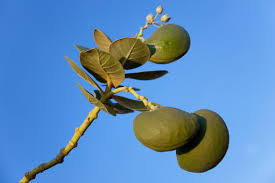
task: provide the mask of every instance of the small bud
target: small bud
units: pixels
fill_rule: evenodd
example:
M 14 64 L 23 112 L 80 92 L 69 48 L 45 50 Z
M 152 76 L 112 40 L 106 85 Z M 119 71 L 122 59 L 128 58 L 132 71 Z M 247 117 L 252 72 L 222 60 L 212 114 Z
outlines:
M 148 14 L 150 15 L 147 15 L 146 19 L 147 23 L 152 23 L 154 18 L 153 14 Z
M 163 8 L 160 4 L 156 9 L 157 14 L 161 14 L 163 12 Z
M 162 22 L 167 22 L 171 19 L 168 14 L 166 14 L 162 16 L 161 19 Z

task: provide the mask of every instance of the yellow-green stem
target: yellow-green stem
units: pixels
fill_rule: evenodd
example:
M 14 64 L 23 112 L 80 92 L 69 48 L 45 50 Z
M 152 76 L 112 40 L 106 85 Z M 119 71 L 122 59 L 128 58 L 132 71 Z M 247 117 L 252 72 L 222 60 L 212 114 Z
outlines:
M 37 174 L 42 172 L 58 164 L 62 163 L 65 157 L 69 154 L 71 150 L 77 146 L 77 143 L 80 138 L 91 124 L 97 117 L 100 110 L 98 107 L 95 107 L 89 114 L 80 127 L 76 128 L 73 136 L 66 146 L 65 148 L 61 149 L 57 156 L 52 160 L 46 163 L 43 163 L 38 166 L 25 174 L 25 176 L 21 179 L 19 183 L 27 183 L 36 177 Z M 132 87 L 122 87 L 115 89 L 111 91 L 112 86 L 110 81 L 108 84 L 106 88 L 104 96 L 101 99 L 102 102 L 104 102 L 110 98 L 113 95 L 122 91 L 129 92 L 133 94 L 137 99 L 138 100 L 142 100 L 145 106 L 147 106 L 151 109 L 149 110 L 153 110 L 157 107 L 150 102 L 148 102 L 147 98 L 138 94 Z
M 71 150 L 77 146 L 77 143 L 79 139 L 84 133 L 90 125 L 97 117 L 98 114 L 100 110 L 98 107 L 95 107 L 89 114 L 80 127 L 75 129 L 75 132 L 72 138 L 68 143 L 65 148 L 61 149 L 58 155 L 52 160 L 46 163 L 43 163 L 38 166 L 25 174 L 25 176 L 21 179 L 19 183 L 27 183 L 31 180 L 35 178 L 35 177 L 38 173 L 42 173 L 43 171 L 48 169 L 58 164 L 63 162 L 64 158 L 68 155 Z

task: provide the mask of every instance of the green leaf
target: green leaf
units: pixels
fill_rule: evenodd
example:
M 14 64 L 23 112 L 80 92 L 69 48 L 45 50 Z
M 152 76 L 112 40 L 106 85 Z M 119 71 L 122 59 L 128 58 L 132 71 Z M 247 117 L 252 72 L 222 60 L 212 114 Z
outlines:
M 101 101 L 96 98 L 90 93 L 86 90 L 77 82 L 77 84 L 79 87 L 82 93 L 89 102 L 94 105 L 98 107 L 105 112 L 115 116 L 116 115 L 114 111 L 115 110 L 113 110 L 108 106 L 104 105 Z
M 87 70 L 89 73 L 93 75 L 96 80 L 102 83 L 106 83 L 108 82 L 96 73 L 89 70 Z
M 142 101 L 139 101 L 127 98 L 121 96 L 113 95 L 112 98 L 121 105 L 127 108 L 132 110 L 143 111 L 147 111 L 149 110 L 144 104 Z
M 103 92 L 99 85 L 84 71 L 74 62 L 72 60 L 65 56 L 65 57 L 67 60 L 69 64 L 72 68 L 79 76 L 92 85 L 102 92 Z
M 119 86 L 125 78 L 125 75 L 124 70 L 120 62 L 113 57 L 113 56 L 106 52 L 100 50 L 96 48 L 85 51 L 84 51 L 80 53 L 80 61 L 84 68 L 90 72 L 91 73 L 95 73 L 105 80 L 107 81 L 110 80 L 115 87 Z
M 89 48 L 79 45 L 76 44 L 75 46 L 78 50 L 78 51 L 82 52 L 80 51 L 85 51 L 89 50 Z
M 138 39 L 134 38 L 130 38 L 126 38 L 118 39 L 111 44 L 109 50 L 112 55 L 121 62 L 124 68 L 127 69 L 132 69 L 140 66 L 147 62 L 148 59 L 149 61 L 150 55 L 150 51 L 148 47 L 142 42 Z
M 159 70 L 157 71 L 148 71 L 135 73 L 131 73 L 125 74 L 125 78 L 128 78 L 140 80 L 151 80 L 159 78 L 168 73 L 168 71 L 164 70 Z
M 100 48 L 104 51 L 107 52 L 109 52 L 109 46 L 110 46 L 112 42 L 110 38 L 105 34 L 101 31 L 97 29 L 95 29 L 94 32 L 94 38 L 96 43 L 99 47 Z
M 112 114 L 110 115 L 116 116 L 116 111 L 113 109 L 114 108 L 106 104 L 104 104 L 104 105 L 108 112 L 106 113 Z
M 114 111 L 118 114 L 127 114 L 133 112 L 134 112 L 134 111 L 123 106 L 118 103 L 110 103 L 112 102 L 109 103 L 108 101 L 107 105 L 111 105 L 109 106 L 112 107 Z
M 102 83 L 106 83 L 106 81 L 97 74 L 93 72 L 88 70 L 89 73 L 93 75 L 96 80 Z M 75 46 L 80 52 L 83 51 L 87 51 L 90 49 L 83 46 L 79 45 L 75 45 Z

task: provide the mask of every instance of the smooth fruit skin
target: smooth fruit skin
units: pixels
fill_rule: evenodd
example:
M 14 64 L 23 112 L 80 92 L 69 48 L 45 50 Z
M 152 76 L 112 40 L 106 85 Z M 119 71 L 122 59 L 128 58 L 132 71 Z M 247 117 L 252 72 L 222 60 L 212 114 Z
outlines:
M 183 146 L 176 151 L 178 163 L 181 168 L 188 171 L 193 172 L 204 172 L 209 170 L 215 167 L 223 158 L 227 151 L 229 143 L 229 134 L 228 130 L 224 121 L 218 114 L 214 112 L 209 110 L 203 109 L 204 110 L 199 110 L 195 112 L 199 120 L 200 126 L 200 130 L 195 138 L 190 142 L 186 145 Z
M 162 107 L 152 111 L 148 111 L 140 113 L 135 119 L 133 126 L 135 135 L 138 140 L 144 145 L 158 152 L 174 150 L 179 147 L 187 143 L 195 136 L 199 129 L 199 124 L 196 117 L 194 115 L 178 109 L 170 107 Z
M 166 24 L 168 25 L 164 25 L 156 30 L 145 42 L 149 48 L 151 52 L 151 56 L 149 60 L 152 62 L 159 64 L 166 64 L 174 61 L 177 60 L 186 54 L 190 47 L 190 38 L 188 32 L 182 27 L 178 25 L 174 24 Z

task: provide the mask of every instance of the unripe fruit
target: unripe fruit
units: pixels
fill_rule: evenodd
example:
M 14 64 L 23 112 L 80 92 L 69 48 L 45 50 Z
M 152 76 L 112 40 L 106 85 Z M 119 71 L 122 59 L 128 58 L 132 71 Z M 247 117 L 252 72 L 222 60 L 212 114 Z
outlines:
M 200 110 L 195 112 L 199 120 L 200 128 L 199 132 L 193 140 L 187 144 L 176 150 L 176 152 L 179 165 L 182 169 L 192 172 L 204 172 L 209 170 L 215 167 L 223 158 L 228 148 L 229 142 L 229 134 L 226 125 L 221 117 L 216 113 L 212 111 L 208 110 Z
M 187 51 L 189 50 L 190 44 L 190 38 L 188 32 L 182 27 L 178 25 L 172 24 L 168 24 L 162 26 L 155 31 L 145 42 L 150 49 L 151 53 L 150 61 L 159 64 L 166 64 L 177 60 L 184 56 Z
M 179 147 L 187 143 L 195 136 L 199 129 L 199 124 L 195 115 L 186 112 L 175 108 L 167 107 L 162 107 L 152 111 L 148 111 L 140 113 L 135 119 L 133 124 L 134 130 L 135 135 L 140 142 L 144 145 L 158 152 L 174 150 Z

